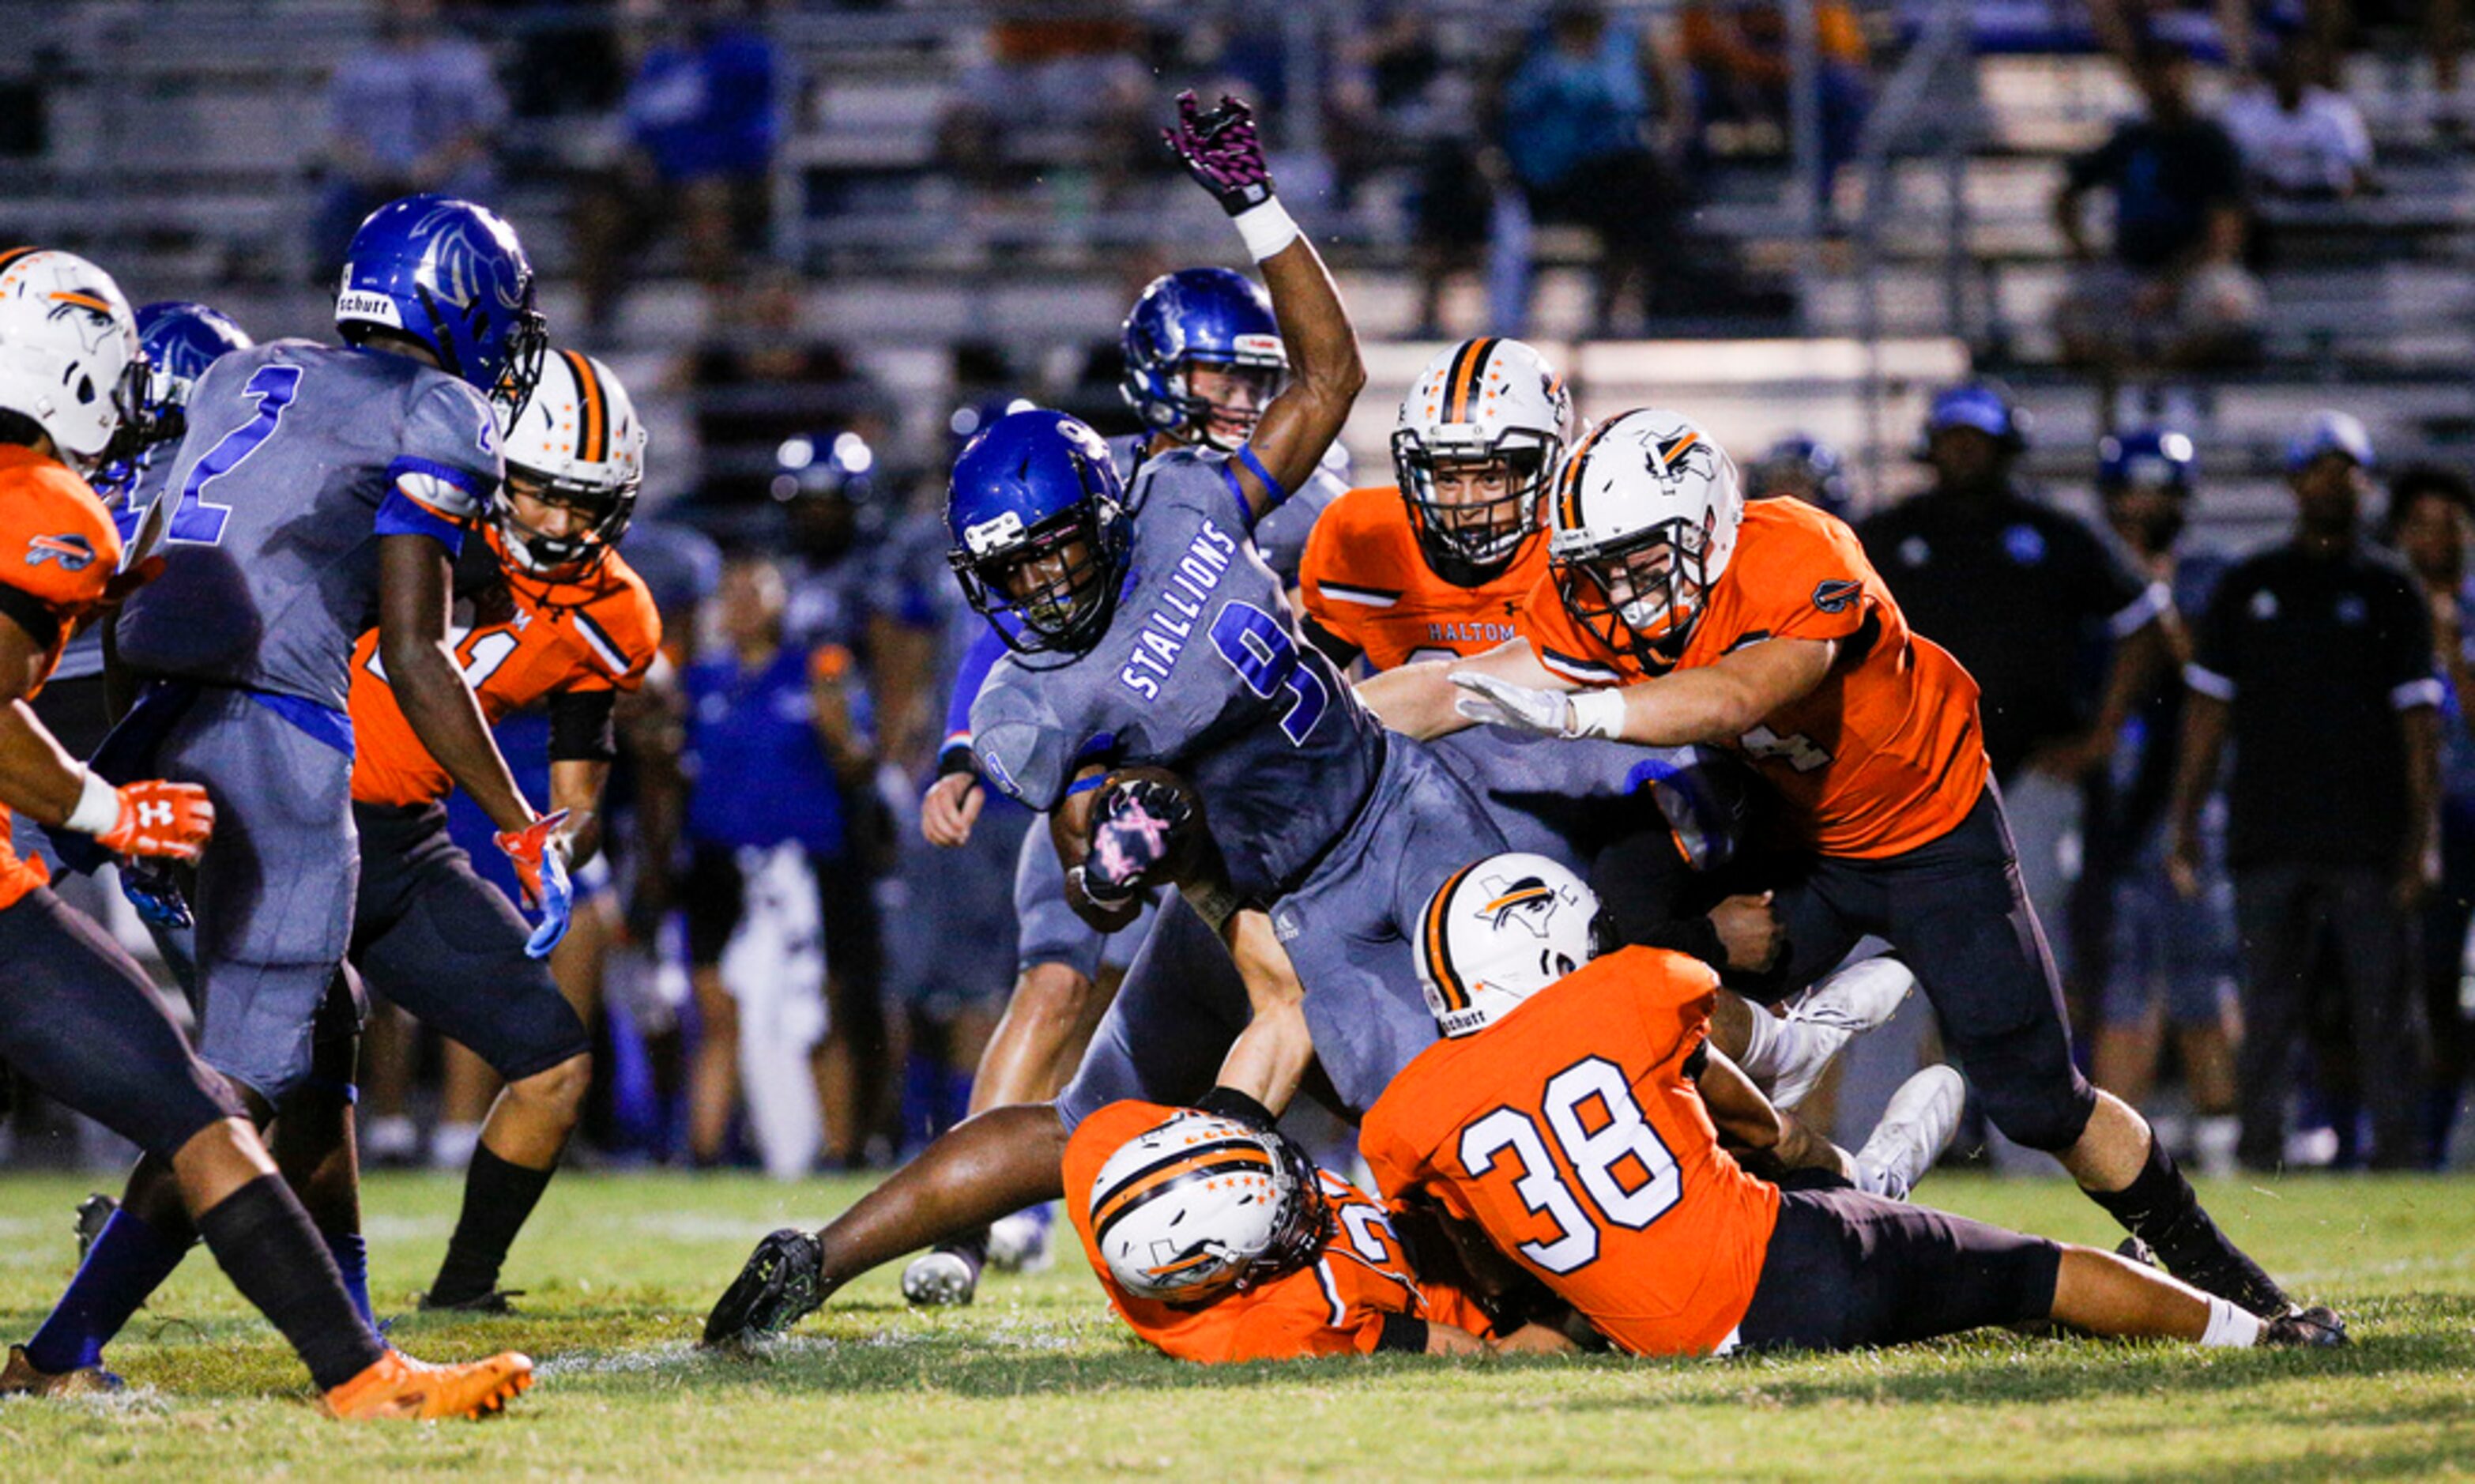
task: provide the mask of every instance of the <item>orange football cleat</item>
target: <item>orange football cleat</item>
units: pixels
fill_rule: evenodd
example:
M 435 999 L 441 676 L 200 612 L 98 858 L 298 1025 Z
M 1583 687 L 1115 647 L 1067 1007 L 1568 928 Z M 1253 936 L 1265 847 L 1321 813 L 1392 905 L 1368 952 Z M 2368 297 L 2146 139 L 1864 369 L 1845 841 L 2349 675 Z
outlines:
M 325 1395 L 323 1406 L 331 1416 L 346 1421 L 400 1419 L 429 1421 L 452 1418 L 478 1419 L 501 1411 L 510 1399 L 532 1385 L 533 1361 L 520 1352 L 508 1351 L 479 1361 L 453 1365 L 431 1365 L 391 1350 L 378 1362 Z

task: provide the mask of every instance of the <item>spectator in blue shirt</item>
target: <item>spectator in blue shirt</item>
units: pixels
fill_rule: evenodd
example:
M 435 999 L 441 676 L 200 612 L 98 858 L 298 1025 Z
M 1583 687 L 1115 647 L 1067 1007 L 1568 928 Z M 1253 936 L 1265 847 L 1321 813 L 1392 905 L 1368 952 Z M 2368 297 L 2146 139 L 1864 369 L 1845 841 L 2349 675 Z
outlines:
M 710 286 L 730 280 L 746 252 L 762 241 L 767 226 L 772 167 L 780 139 L 781 68 L 772 45 L 749 17 L 745 0 L 712 0 L 664 27 L 645 52 L 621 108 L 629 154 L 620 168 L 591 184 L 578 205 L 579 269 L 589 323 L 605 326 L 615 312 L 629 259 L 666 228 L 677 230 L 691 273 Z
M 818 1068 L 830 1156 L 846 1167 L 860 1163 L 885 1081 L 885 1025 L 878 990 L 880 949 L 872 891 L 870 781 L 875 765 L 869 702 L 846 649 L 830 644 L 812 648 L 784 639 L 784 580 L 770 559 L 742 556 L 726 566 L 717 595 L 723 644 L 685 672 L 689 861 L 681 888 L 696 998 L 704 1032 L 690 1072 L 690 1154 L 700 1164 L 722 1159 L 738 1093 L 736 1008 L 719 971 L 723 955 L 745 911 L 746 860 L 788 841 L 800 845 L 817 879 L 831 1019 Z
M 343 59 L 330 81 L 326 104 L 326 190 L 315 224 L 318 278 L 331 279 L 354 231 L 371 210 L 399 196 L 430 190 L 471 199 L 487 199 L 493 180 L 491 144 L 507 112 L 484 50 L 440 25 L 435 0 L 387 0 L 378 19 L 376 43 Z

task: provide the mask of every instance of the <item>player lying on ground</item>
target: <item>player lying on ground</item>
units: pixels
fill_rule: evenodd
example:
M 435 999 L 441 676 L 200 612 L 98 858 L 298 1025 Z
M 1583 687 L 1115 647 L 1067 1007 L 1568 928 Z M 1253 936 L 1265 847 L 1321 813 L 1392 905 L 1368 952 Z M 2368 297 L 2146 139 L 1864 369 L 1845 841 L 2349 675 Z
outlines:
M 349 1298 L 335 1265 L 223 1081 L 193 1057 L 159 1006 L 147 976 L 106 933 L 60 902 L 40 863 L 18 861 L 0 833 L 0 1057 L 49 1094 L 123 1134 L 167 1167 L 175 1199 L 236 1286 L 291 1342 L 336 1418 L 474 1416 L 496 1410 L 531 1383 L 531 1362 L 513 1352 L 463 1367 L 427 1367 L 387 1348 Z M 0 832 L 10 810 L 24 810 L 52 829 L 87 835 L 115 856 L 194 861 L 215 825 L 208 791 L 198 786 L 141 779 L 115 789 L 70 760 L 28 706 L 76 628 L 122 596 L 121 544 L 110 517 L 70 460 L 90 471 L 110 452 L 144 366 L 131 311 L 109 276 L 71 255 L 22 249 L 0 255 L 0 548 L 23 553 L 0 574 Z M 110 1389 L 115 1381 L 75 1350 L 49 1356 L 42 1338 L 11 1349 L 0 1393 L 63 1395 Z
M 1435 894 L 1417 940 L 1422 980 L 1443 1039 L 1412 1061 L 1366 1116 L 1360 1147 L 1380 1185 L 1400 1201 L 1422 1193 L 1471 1223 L 1620 1348 L 1638 1354 L 1711 1353 L 1739 1348 L 1837 1349 L 1918 1340 L 1979 1327 L 2054 1321 L 2101 1336 L 2170 1338 L 2221 1346 L 2343 1344 L 2343 1326 L 2324 1307 L 2264 1321 L 2234 1302 L 2109 1253 L 2009 1231 L 1804 1177 L 1784 1190 L 1754 1179 L 1722 1148 L 1691 1066 L 1705 1054 L 1716 977 L 1706 966 L 1672 951 L 1630 946 L 1599 956 L 1599 902 L 1579 878 L 1544 858 L 1507 855 L 1471 864 Z
M 1975 681 L 1943 649 L 1913 632 L 1847 525 L 1800 500 L 1743 501 L 1732 462 L 1704 430 L 1674 412 L 1640 409 L 1600 424 L 1568 460 L 1551 507 L 1551 569 L 1521 612 L 1523 638 L 1471 662 L 1409 666 L 1365 682 L 1360 691 L 1394 728 L 1428 738 L 1481 720 L 1547 736 L 1723 746 L 1748 759 L 1780 798 L 1814 860 L 1802 879 L 1777 894 L 1790 950 L 1777 974 L 1782 989 L 1841 958 L 1868 932 L 1887 939 L 1920 978 L 1955 1058 L 1969 1069 L 1991 1122 L 2019 1143 L 2054 1154 L 2086 1193 L 2187 1279 L 2266 1317 L 2290 1311 L 2292 1302 L 2207 1216 L 2189 1183 L 2136 1109 L 2092 1087 L 2073 1064 L 2059 979 L 2025 894 L 1982 742 Z

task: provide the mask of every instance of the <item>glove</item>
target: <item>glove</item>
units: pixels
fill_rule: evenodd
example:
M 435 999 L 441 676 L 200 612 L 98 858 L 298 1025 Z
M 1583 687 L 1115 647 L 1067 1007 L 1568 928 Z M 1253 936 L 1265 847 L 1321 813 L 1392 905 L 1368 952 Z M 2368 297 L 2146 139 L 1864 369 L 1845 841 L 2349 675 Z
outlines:
M 1234 217 L 1271 199 L 1273 187 L 1249 104 L 1225 94 L 1216 108 L 1208 112 L 1200 110 L 1195 94 L 1188 89 L 1178 96 L 1179 121 L 1177 128 L 1163 130 L 1164 140 L 1185 168 Z
M 1517 685 L 1479 671 L 1452 671 L 1450 680 L 1468 693 L 1456 698 L 1456 713 L 1470 720 L 1567 738 L 1577 736 L 1573 703 L 1566 693 Z
M 1159 778 L 1133 778 L 1114 782 L 1103 796 L 1092 830 L 1092 844 L 1084 865 L 1084 890 L 1098 906 L 1121 905 L 1136 892 L 1154 884 L 1148 877 L 1165 865 L 1181 835 L 1196 818 L 1192 795 Z
M 199 785 L 142 779 L 116 789 L 117 814 L 110 827 L 93 833 L 98 843 L 120 857 L 161 857 L 195 864 L 213 830 L 216 814 L 205 789 Z
M 553 832 L 569 818 L 569 812 L 562 810 L 541 817 L 523 831 L 498 833 L 494 842 L 512 861 L 527 910 L 540 912 L 542 919 L 525 944 L 527 956 L 537 960 L 546 958 L 563 937 L 568 928 L 573 906 L 573 889 L 566 868 L 566 841 L 553 839 Z
M 120 889 L 146 924 L 165 932 L 194 928 L 194 918 L 181 887 L 165 864 L 135 857 L 122 864 L 119 873 Z

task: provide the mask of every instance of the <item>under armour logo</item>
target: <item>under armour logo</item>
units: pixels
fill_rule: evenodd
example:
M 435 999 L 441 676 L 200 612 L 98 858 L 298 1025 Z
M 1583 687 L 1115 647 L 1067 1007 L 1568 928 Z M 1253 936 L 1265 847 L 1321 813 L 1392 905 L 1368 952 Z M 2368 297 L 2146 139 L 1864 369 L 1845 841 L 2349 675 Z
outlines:
M 148 801 L 140 804 L 137 809 L 138 822 L 144 828 L 159 829 L 170 826 L 174 821 L 174 811 L 169 804 L 159 801 Z
M 49 561 L 57 561 L 63 571 L 74 572 L 85 570 L 95 560 L 96 552 L 90 541 L 83 534 L 72 533 L 61 535 L 38 535 L 29 540 L 25 565 L 36 568 Z

